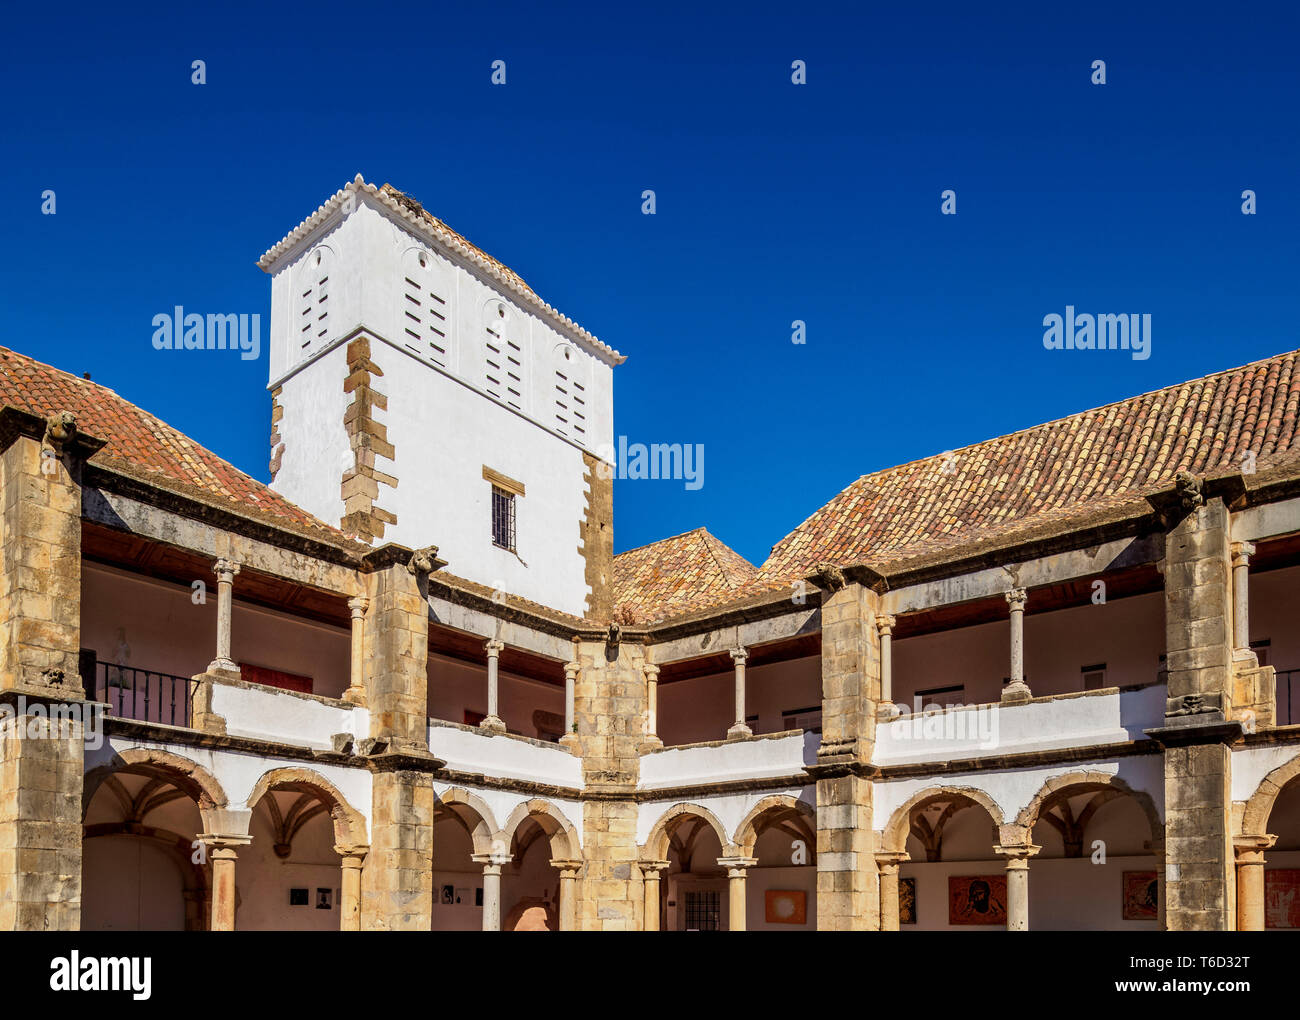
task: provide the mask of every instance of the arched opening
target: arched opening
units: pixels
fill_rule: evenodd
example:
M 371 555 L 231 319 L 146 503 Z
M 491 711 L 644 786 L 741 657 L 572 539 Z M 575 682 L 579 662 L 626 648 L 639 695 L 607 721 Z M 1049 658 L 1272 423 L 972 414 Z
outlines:
M 1266 840 L 1247 840 L 1263 848 L 1263 926 L 1265 930 L 1291 930 L 1300 928 L 1300 757 L 1269 774 L 1247 806 L 1244 822 L 1246 836 L 1276 837 L 1269 847 Z M 1244 855 L 1238 852 L 1238 897 L 1242 896 Z M 1239 904 L 1238 924 L 1243 926 Z
M 668 866 L 659 882 L 661 931 L 721 931 L 729 929 L 728 872 L 718 861 L 724 855 L 725 831 L 716 817 L 706 809 L 695 805 L 676 805 L 657 823 L 647 844 L 646 852 L 650 859 L 668 861 Z
M 746 930 L 816 930 L 816 826 L 814 809 L 805 802 L 786 796 L 765 798 L 759 802 L 737 829 L 736 843 L 743 856 L 757 862 L 746 870 Z
M 159 752 L 127 752 L 111 764 L 86 775 L 83 812 L 82 930 L 203 930 L 209 926 L 211 871 L 197 837 L 206 831 L 202 811 L 225 800 L 217 785 L 198 766 Z
M 1149 798 L 1108 777 L 1081 777 L 1040 794 L 1021 817 L 1041 851 L 1029 861 L 1029 928 L 1052 930 L 1159 930 L 1159 859 L 1153 851 L 1163 830 Z
M 553 862 L 579 862 L 580 854 L 576 833 L 557 808 L 543 800 L 535 799 L 520 804 L 507 820 L 504 829 L 511 861 L 502 871 L 502 930 L 559 930 L 561 926 L 561 873 Z
M 478 798 L 464 790 L 452 789 L 440 795 L 435 804 L 433 828 L 433 902 L 431 925 L 433 930 L 459 931 L 482 930 L 484 905 L 484 864 L 473 859 L 475 855 L 498 854 L 502 856 L 507 852 L 505 840 L 497 836 L 497 826 L 489 808 Z
M 977 791 L 947 788 L 919 793 L 897 812 L 886 833 L 886 850 L 906 850 L 909 859 L 898 869 L 899 930 L 975 930 L 1007 926 L 1007 881 L 1005 860 L 993 852 L 999 841 L 1000 812 L 987 796 Z

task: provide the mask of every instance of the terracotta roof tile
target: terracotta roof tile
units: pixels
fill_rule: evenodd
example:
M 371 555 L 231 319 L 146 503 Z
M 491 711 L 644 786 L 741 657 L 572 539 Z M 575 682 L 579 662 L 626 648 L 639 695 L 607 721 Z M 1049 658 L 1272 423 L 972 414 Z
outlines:
M 6 348 L 0 346 L 0 406 L 11 405 L 43 417 L 64 410 L 74 413 L 81 430 L 106 441 L 106 445 L 92 457 L 90 462 L 121 469 L 134 476 L 186 494 L 187 489 L 238 512 L 290 526 L 319 539 L 334 542 L 345 539 L 341 532 L 316 518 L 170 426 L 102 385 L 77 377 Z
M 704 529 L 699 529 L 619 554 L 614 561 L 614 603 L 626 623 L 642 623 L 685 612 L 719 598 L 728 599 L 739 593 L 757 574 L 757 568 Z

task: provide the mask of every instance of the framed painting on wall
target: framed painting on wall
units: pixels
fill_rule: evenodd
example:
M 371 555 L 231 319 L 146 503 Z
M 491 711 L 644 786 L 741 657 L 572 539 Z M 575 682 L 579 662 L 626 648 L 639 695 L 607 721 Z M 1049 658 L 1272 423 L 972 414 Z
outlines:
M 1158 915 L 1158 892 L 1157 873 L 1153 871 L 1124 871 L 1122 875 L 1122 920 L 1156 920 Z
M 1006 924 L 1006 874 L 972 876 L 949 876 L 949 925 L 985 925 L 994 926 Z
M 917 924 L 916 907 L 916 877 L 901 877 L 899 881 L 899 911 L 898 916 L 900 924 Z
M 765 921 L 769 923 L 806 924 L 806 892 L 802 890 L 765 890 Z
M 1291 929 L 1300 928 L 1300 869 L 1265 869 L 1265 929 Z

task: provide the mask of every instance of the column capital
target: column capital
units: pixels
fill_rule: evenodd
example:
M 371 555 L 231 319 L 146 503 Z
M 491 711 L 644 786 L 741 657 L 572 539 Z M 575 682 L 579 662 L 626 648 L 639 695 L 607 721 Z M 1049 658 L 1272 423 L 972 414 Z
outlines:
M 578 872 L 582 869 L 584 862 L 580 859 L 559 859 L 549 861 L 551 866 L 557 868 L 561 873 L 561 878 L 565 878 L 572 879 L 577 877 Z
M 360 619 L 368 609 L 369 605 L 369 598 L 365 596 L 356 596 L 348 599 L 347 604 L 353 620 Z
M 747 650 L 743 647 L 730 649 L 730 654 L 734 661 L 739 665 L 743 665 L 749 654 Z
M 892 630 L 896 624 L 896 618 L 892 615 L 882 614 L 876 616 L 876 625 L 881 635 L 892 635 Z
M 370 848 L 368 845 L 336 845 L 332 848 L 342 857 L 342 867 L 360 868 L 364 862 Z
M 728 870 L 730 877 L 742 877 L 746 870 L 757 865 L 759 861 L 755 858 L 737 857 L 724 857 L 717 859 L 717 863 Z M 733 874 L 739 871 L 739 875 Z
M 652 663 L 646 663 L 641 667 L 646 680 L 652 682 L 657 682 L 661 669 L 659 665 Z
M 496 639 L 490 639 L 485 642 L 484 647 L 486 653 L 489 658 L 494 658 L 499 656 L 501 651 L 505 649 L 505 643 Z
M 1253 543 L 1242 541 L 1232 542 L 1230 548 L 1233 566 L 1247 566 L 1249 561 L 1249 557 L 1255 553 L 1256 549 Z
M 1269 834 L 1235 835 L 1232 841 L 1237 863 L 1242 864 L 1264 864 L 1264 851 L 1273 847 L 1279 837 Z
M 563 667 L 566 680 L 572 679 L 576 680 L 581 672 L 581 663 L 576 661 L 565 663 Z
M 213 570 L 217 575 L 219 581 L 233 581 L 234 576 L 240 572 L 241 567 L 240 563 L 232 559 L 224 558 L 218 558 L 213 565 Z
M 1012 611 L 1023 610 L 1027 601 L 1027 590 L 1024 588 L 1013 588 L 1005 592 L 1004 596 Z
M 230 851 L 226 856 L 233 857 L 236 848 L 251 844 L 252 840 L 251 835 L 207 833 L 198 835 L 196 840 L 202 843 L 213 856 L 217 856 L 219 851 Z
M 664 871 L 670 868 L 671 862 L 664 860 L 642 860 L 637 862 L 640 869 L 643 873 L 657 877 L 659 872 Z
M 475 854 L 471 855 L 471 860 L 484 866 L 485 871 L 490 868 L 495 868 L 498 874 L 501 866 L 513 860 L 513 855 L 507 854 L 489 852 L 484 854 Z
M 910 854 L 905 851 L 886 851 L 876 851 L 874 857 L 880 870 L 885 871 L 889 869 L 896 871 L 900 865 L 910 860 Z
M 1030 844 L 1017 844 L 1005 846 L 997 846 L 993 848 L 995 853 L 1007 859 L 1006 866 L 1008 870 L 1016 870 L 1027 869 L 1029 858 L 1040 852 L 1041 846 Z

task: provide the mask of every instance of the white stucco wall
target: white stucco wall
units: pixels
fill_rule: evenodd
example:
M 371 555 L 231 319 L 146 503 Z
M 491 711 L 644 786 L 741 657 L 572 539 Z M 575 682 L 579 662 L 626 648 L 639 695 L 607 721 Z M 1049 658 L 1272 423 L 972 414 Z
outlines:
M 645 789 L 685 786 L 731 780 L 799 775 L 805 764 L 814 764 L 820 736 L 814 733 L 795 732 L 787 735 L 734 741 L 716 745 L 670 748 L 649 753 L 641 758 L 640 788 Z
M 272 487 L 325 521 L 336 524 L 342 519 L 341 476 L 352 458 L 342 416 L 353 396 L 342 391 L 347 372 L 344 339 L 360 326 L 379 339 L 371 342 L 371 359 L 383 373 L 371 380 L 388 405 L 374 413 L 394 447 L 394 459 L 376 458 L 376 469 L 399 479 L 396 490 L 381 483 L 376 505 L 398 516 L 382 537 L 411 547 L 436 544 L 453 573 L 565 611 L 581 613 L 588 590 L 576 536 L 585 505 L 583 449 L 607 453 L 613 443 L 612 364 L 575 336 L 566 334 L 469 264 L 417 237 L 388 210 L 365 198 L 345 220 L 336 216 L 273 267 L 270 372 L 272 386 L 281 386 L 283 460 Z M 517 554 L 492 546 L 490 484 L 481 477 L 484 465 L 525 485 L 526 495 L 517 499 Z M 440 292 L 440 352 L 428 343 L 429 290 Z
M 428 731 L 429 747 L 434 754 L 445 761 L 451 770 L 501 778 L 521 779 L 573 788 L 582 787 L 581 760 L 558 746 L 545 746 L 509 735 L 490 735 L 470 727 L 431 722 Z

